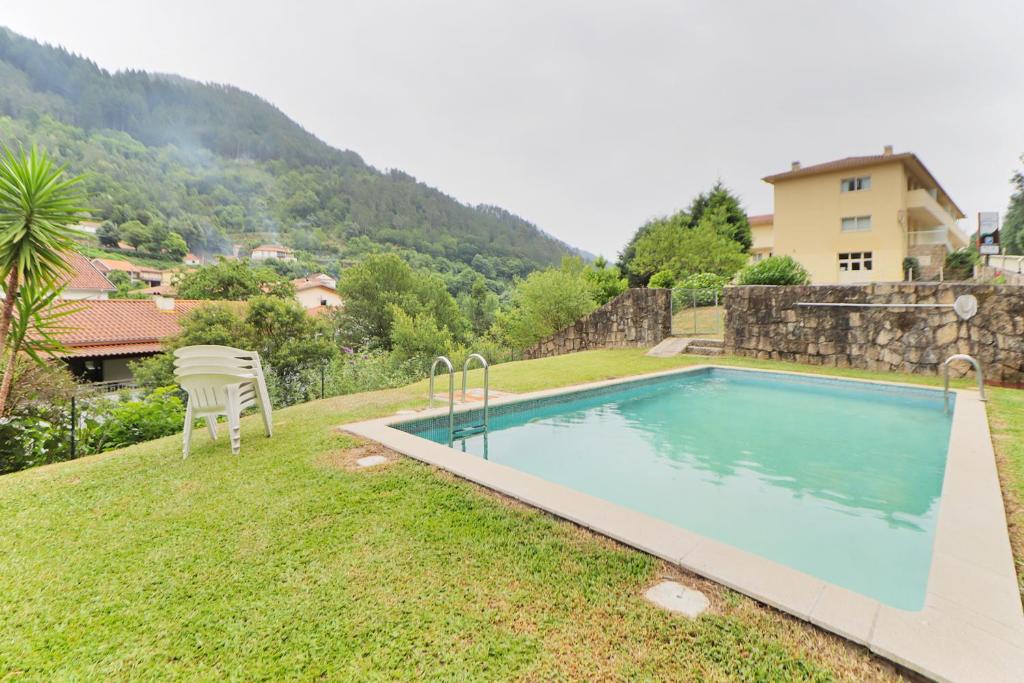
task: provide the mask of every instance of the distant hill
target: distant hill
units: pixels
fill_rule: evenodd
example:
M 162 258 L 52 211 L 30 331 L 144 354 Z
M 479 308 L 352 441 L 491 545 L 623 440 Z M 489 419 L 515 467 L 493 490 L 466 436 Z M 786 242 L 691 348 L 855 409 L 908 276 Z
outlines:
M 232 242 L 282 241 L 321 266 L 342 263 L 379 248 L 398 248 L 422 264 L 462 281 L 469 281 L 468 266 L 499 284 L 538 267 L 556 264 L 564 254 L 580 253 L 507 210 L 490 206 L 468 206 L 398 170 L 383 172 L 365 163 L 356 152 L 335 149 L 312 135 L 264 99 L 231 86 L 199 83 L 178 76 L 132 71 L 112 73 L 62 48 L 43 45 L 0 27 L 0 141 L 10 145 L 40 145 L 76 172 L 89 174 L 86 183 L 96 218 L 122 224 L 134 220 L 165 225 L 185 238 L 191 250 L 204 253 L 226 252 Z

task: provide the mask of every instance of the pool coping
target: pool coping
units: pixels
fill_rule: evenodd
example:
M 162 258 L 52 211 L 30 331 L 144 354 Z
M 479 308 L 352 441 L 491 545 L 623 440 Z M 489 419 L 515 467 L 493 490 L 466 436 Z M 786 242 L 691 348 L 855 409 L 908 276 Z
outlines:
M 556 515 L 715 581 L 864 646 L 883 657 L 938 681 L 1018 681 L 1024 668 L 1024 618 L 985 407 L 976 391 L 957 390 L 925 603 L 921 611 L 900 610 L 792 568 L 653 517 L 518 470 L 476 457 L 394 428 L 393 424 L 447 414 L 447 406 L 344 425 L 344 430 Z M 496 406 L 627 383 L 632 380 L 695 373 L 715 368 L 822 378 L 921 389 L 921 385 L 796 372 L 717 365 L 713 363 L 502 397 L 489 403 Z M 456 409 L 457 414 L 480 407 L 468 405 Z

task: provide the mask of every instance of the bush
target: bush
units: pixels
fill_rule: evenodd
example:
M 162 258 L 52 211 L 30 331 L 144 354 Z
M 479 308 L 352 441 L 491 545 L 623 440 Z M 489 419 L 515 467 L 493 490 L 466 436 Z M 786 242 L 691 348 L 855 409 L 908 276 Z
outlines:
M 90 406 L 91 410 L 83 409 L 84 424 L 79 433 L 80 454 L 97 453 L 151 440 L 180 432 L 184 422 L 185 406 L 177 387 L 161 387 L 141 400 L 111 400 L 104 398 L 96 399 Z
M 515 351 L 523 350 L 592 312 L 598 306 L 593 298 L 590 285 L 584 277 L 582 268 L 576 259 L 564 259 L 562 267 L 532 272 L 525 280 L 517 280 L 510 296 L 510 307 L 499 314 L 495 327 L 496 335 Z
M 685 305 L 712 306 L 721 301 L 723 291 L 730 278 L 713 273 L 699 273 L 690 276 L 678 285 L 681 297 L 680 304 Z
M 974 268 L 978 261 L 978 253 L 972 248 L 966 247 L 947 254 L 944 265 L 944 272 L 943 276 L 945 280 L 969 280 L 973 278 Z
M 675 284 L 675 278 L 671 271 L 667 270 L 661 270 L 654 274 L 650 279 L 647 286 L 650 288 L 672 288 Z
M 403 386 L 422 378 L 424 374 L 417 361 L 396 361 L 391 354 L 380 350 L 362 353 L 346 348 L 340 356 L 332 362 L 327 372 L 325 393 L 330 396 L 348 394 Z
M 902 267 L 904 276 L 905 278 L 909 270 L 911 274 L 911 280 L 921 280 L 920 269 L 920 264 L 918 258 L 911 256 L 903 258 Z
M 738 279 L 739 285 L 804 285 L 809 283 L 810 279 L 808 272 L 796 260 L 789 256 L 770 256 L 757 263 L 747 266 L 741 270 Z

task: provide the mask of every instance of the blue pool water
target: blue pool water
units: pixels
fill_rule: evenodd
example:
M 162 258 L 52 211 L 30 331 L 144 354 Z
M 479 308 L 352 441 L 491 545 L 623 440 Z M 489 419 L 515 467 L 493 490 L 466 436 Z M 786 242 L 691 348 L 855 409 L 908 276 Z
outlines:
M 454 447 L 658 518 L 824 579 L 898 608 L 916 610 L 923 606 L 944 472 L 951 420 L 944 414 L 941 391 L 725 369 L 711 369 L 492 408 L 489 432 L 455 442 Z M 448 442 L 447 417 L 396 425 L 401 429 L 444 444 Z M 458 415 L 459 425 L 480 422 L 479 411 Z

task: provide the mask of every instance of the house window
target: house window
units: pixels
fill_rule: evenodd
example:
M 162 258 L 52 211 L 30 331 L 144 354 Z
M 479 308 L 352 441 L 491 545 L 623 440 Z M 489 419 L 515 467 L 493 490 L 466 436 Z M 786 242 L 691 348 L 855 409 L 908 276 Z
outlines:
M 871 176 L 860 176 L 862 177 L 845 178 L 841 180 L 841 192 L 852 192 L 866 190 L 870 189 L 871 185 Z
M 873 263 L 872 252 L 848 252 L 838 254 L 839 264 L 840 271 L 871 271 L 873 268 Z
M 853 217 L 843 217 L 841 220 L 841 230 L 844 232 L 854 232 L 867 231 L 871 229 L 871 216 L 855 216 Z

